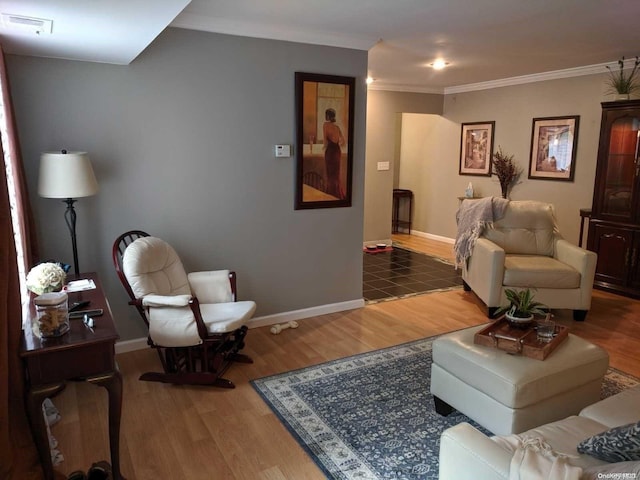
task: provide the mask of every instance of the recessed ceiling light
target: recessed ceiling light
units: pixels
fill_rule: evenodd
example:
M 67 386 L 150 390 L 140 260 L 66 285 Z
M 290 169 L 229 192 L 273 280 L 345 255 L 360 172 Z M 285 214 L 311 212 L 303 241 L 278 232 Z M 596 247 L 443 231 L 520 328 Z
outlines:
M 443 59 L 438 59 L 429 65 L 436 70 L 440 70 L 444 68 L 449 65 L 449 62 L 445 62 L 445 60 Z

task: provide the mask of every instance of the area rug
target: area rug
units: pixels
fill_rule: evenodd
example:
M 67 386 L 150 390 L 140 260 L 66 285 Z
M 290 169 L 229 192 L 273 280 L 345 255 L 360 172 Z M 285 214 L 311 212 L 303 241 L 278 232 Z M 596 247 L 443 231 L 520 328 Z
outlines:
M 363 252 L 363 297 L 369 303 L 399 299 L 430 292 L 451 290 L 461 288 L 462 282 L 460 271 L 455 269 L 453 264 L 447 260 L 422 253 L 404 247 L 400 248 L 394 244 L 393 249 L 374 253 Z
M 329 479 L 375 480 L 390 479 L 425 480 L 438 478 L 438 458 L 440 434 L 446 429 L 461 422 L 468 422 L 487 434 L 491 434 L 462 414 L 455 412 L 444 418 L 435 412 L 429 386 L 432 359 L 431 352 L 433 337 L 366 353 L 252 381 L 252 385 Z M 638 379 L 610 368 L 603 383 L 602 398 L 607 397 L 639 383 Z

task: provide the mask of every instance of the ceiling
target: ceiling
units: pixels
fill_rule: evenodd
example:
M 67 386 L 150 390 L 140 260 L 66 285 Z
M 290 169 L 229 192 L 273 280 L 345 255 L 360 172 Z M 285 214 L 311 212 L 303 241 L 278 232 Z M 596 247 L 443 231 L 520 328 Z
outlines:
M 604 64 L 614 64 L 621 56 L 632 57 L 640 53 L 640 0 L 322 0 L 145 0 L 0 0 L 0 13 L 52 20 L 52 33 L 35 34 L 0 25 L 0 40 L 6 52 L 20 54 L 119 64 L 129 64 L 168 26 L 229 34 L 369 50 L 369 74 L 375 81 L 372 88 L 441 93 L 549 78 L 604 72 Z M 428 66 L 437 58 L 443 58 L 450 65 L 437 72 Z

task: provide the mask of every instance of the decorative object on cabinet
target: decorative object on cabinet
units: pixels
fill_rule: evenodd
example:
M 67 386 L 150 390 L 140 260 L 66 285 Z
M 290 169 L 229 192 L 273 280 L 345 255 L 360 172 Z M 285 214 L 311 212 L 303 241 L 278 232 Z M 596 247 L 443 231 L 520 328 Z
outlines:
M 59 152 L 44 152 L 41 157 L 38 187 L 38 194 L 45 198 L 61 198 L 68 205 L 65 214 L 65 219 L 71 235 L 75 276 L 79 274 L 76 234 L 76 213 L 73 205 L 77 198 L 95 195 L 98 191 L 98 185 L 87 152 L 69 152 L 63 150 Z
M 354 128 L 354 102 L 355 78 L 330 75 L 296 72 L 295 77 L 296 131 L 296 162 L 295 209 L 350 207 L 352 198 L 353 146 Z
M 594 287 L 640 299 L 640 160 L 639 156 L 640 114 L 640 99 L 624 102 L 602 102 L 602 116 L 593 200 L 588 232 L 587 247 L 598 254 Z
M 574 177 L 578 134 L 579 116 L 572 116 L 537 118 L 533 118 L 529 170 L 528 178 L 533 179 L 552 180 L 573 181 Z
M 639 89 L 640 87 L 637 76 L 639 71 L 638 68 L 640 65 L 640 60 L 638 56 L 636 56 L 632 68 L 628 75 L 625 74 L 625 57 L 623 56 L 618 62 L 618 70 L 613 70 L 610 66 L 606 65 L 609 75 L 607 80 L 607 84 L 609 87 L 608 93 L 614 93 L 621 97 L 617 100 L 629 100 L 630 95 Z M 627 64 L 631 62 L 631 60 L 627 60 Z
M 493 148 L 495 121 L 484 122 L 463 123 L 461 133 L 461 147 L 459 175 L 491 176 L 491 154 Z
M 517 181 L 523 170 L 515 164 L 514 155 L 510 155 L 503 152 L 501 146 L 498 146 L 498 150 L 493 155 L 493 164 L 492 175 L 497 176 L 500 183 L 502 198 L 506 199 L 508 198 L 509 190 Z

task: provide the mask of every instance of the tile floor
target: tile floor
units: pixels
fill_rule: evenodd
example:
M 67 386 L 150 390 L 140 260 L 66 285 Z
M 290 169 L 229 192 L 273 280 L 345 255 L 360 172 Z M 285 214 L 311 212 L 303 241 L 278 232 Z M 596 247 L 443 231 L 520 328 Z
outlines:
M 456 271 L 453 266 L 428 255 L 394 247 L 392 251 L 375 253 L 364 252 L 363 267 L 363 295 L 366 301 L 377 301 L 394 297 L 399 297 L 441 289 L 450 288 L 462 285 L 460 270 Z

